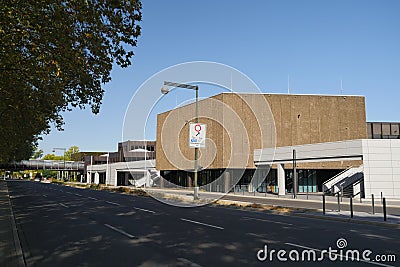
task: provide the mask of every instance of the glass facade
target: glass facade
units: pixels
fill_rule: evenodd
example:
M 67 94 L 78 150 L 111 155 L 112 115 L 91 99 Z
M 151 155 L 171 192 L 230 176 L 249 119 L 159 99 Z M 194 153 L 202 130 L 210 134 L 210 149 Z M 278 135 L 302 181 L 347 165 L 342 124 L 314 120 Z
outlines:
M 367 130 L 368 138 L 371 139 L 400 139 L 400 123 L 386 122 L 368 122 L 367 125 Z
M 225 169 L 207 169 L 199 172 L 199 178 L 198 183 L 200 187 L 203 186 L 208 191 L 212 191 L 219 192 L 228 187 L 237 192 L 248 192 L 250 183 L 255 171 L 254 169 L 248 169 L 244 171 L 236 169 L 231 169 L 227 171 L 230 173 L 229 185 L 225 185 L 224 179 L 220 179 L 217 184 L 217 180 L 225 171 Z M 313 193 L 322 191 L 322 184 L 329 179 L 343 170 L 313 170 L 297 169 L 298 184 L 297 193 Z M 172 170 L 170 171 L 161 171 L 161 176 L 165 178 L 168 182 L 181 186 L 188 187 L 192 186 L 193 180 L 193 172 Z M 278 193 L 277 173 L 277 169 L 272 169 L 267 173 L 266 171 L 264 180 L 256 190 L 257 192 Z M 285 169 L 286 181 L 286 193 L 293 193 L 293 170 L 289 169 Z M 236 180 L 239 180 L 234 187 L 233 186 Z M 240 174 L 240 179 L 238 179 Z

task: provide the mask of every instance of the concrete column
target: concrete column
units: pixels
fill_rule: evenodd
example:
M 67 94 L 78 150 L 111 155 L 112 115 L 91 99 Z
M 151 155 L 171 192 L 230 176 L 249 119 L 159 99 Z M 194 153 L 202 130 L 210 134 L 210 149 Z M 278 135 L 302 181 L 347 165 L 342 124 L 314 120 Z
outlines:
M 95 172 L 95 179 L 94 180 L 95 184 L 99 184 L 99 173 L 97 172 Z
M 187 187 L 190 188 L 193 186 L 192 181 L 191 175 L 190 177 L 189 174 L 187 178 L 188 180 L 187 179 L 188 183 Z
M 160 188 L 164 188 L 164 178 L 160 176 L 159 180 L 160 178 Z
M 86 182 L 88 184 L 90 184 L 91 180 L 90 177 L 91 179 L 91 174 L 88 170 L 87 174 L 86 179 L 87 177 Z
M 230 173 L 227 171 L 225 171 L 224 174 L 224 181 L 225 189 L 224 191 L 225 193 L 229 192 L 230 184 Z
M 278 178 L 277 176 L 278 188 L 278 195 L 285 195 L 286 191 L 285 184 L 285 171 L 283 167 L 283 164 L 278 164 L 277 169 Z
M 114 186 L 117 186 L 118 178 L 118 172 L 119 171 L 115 170 L 115 177 L 114 182 Z

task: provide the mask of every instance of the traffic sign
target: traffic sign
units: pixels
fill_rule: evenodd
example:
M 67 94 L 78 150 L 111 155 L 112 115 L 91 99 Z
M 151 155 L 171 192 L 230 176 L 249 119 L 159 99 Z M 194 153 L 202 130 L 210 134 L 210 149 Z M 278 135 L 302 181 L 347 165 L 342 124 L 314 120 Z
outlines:
M 189 126 L 190 127 L 189 134 L 189 147 L 196 148 L 205 148 L 206 132 L 206 124 L 194 123 L 190 123 Z

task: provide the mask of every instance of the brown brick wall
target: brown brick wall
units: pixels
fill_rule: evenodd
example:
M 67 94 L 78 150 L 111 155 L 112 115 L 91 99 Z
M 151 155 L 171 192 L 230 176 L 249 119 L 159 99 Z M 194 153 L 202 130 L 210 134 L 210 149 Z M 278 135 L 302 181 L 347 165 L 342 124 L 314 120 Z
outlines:
M 207 138 L 211 139 L 215 145 L 207 141 L 205 149 L 200 149 L 202 156 L 200 160 L 200 166 L 206 166 L 213 169 L 226 168 L 231 161 L 230 167 L 241 167 L 240 161 L 248 159 L 247 168 L 254 168 L 253 157 L 254 149 L 271 146 L 275 143 L 277 147 L 286 146 L 367 138 L 365 103 L 365 98 L 360 96 L 331 96 L 309 95 L 259 94 L 239 94 L 223 93 L 199 102 L 199 122 L 207 124 Z M 191 104 L 174 110 L 157 115 L 156 167 L 160 170 L 189 169 L 194 167 L 189 161 L 183 164 L 179 157 L 179 148 L 186 158 L 193 160 L 194 156 L 194 149 L 188 147 L 188 124 L 193 118 L 195 110 L 195 105 Z M 272 136 L 271 132 L 266 129 L 260 129 L 255 116 L 247 103 L 259 110 L 266 102 L 260 98 L 265 98 L 270 107 L 275 125 L 276 135 Z M 175 159 L 182 166 L 174 167 L 165 156 L 162 142 L 168 142 L 170 159 Z M 344 168 L 349 163 L 343 162 L 320 165 L 310 164 L 316 168 Z M 237 114 L 239 118 L 232 116 L 228 110 L 221 107 L 215 100 L 221 101 Z M 161 139 L 161 128 L 168 115 L 170 119 L 164 126 L 163 139 Z M 265 121 L 262 125 L 266 128 L 266 123 L 272 122 L 272 117 L 264 116 Z M 230 137 L 234 138 L 236 144 L 231 156 L 231 142 Z M 260 138 L 260 131 L 269 133 L 262 142 Z M 220 123 L 204 117 L 212 116 L 222 121 Z M 242 122 L 245 130 L 240 131 Z M 208 165 L 210 158 L 215 159 Z M 215 151 L 216 156 L 212 157 Z

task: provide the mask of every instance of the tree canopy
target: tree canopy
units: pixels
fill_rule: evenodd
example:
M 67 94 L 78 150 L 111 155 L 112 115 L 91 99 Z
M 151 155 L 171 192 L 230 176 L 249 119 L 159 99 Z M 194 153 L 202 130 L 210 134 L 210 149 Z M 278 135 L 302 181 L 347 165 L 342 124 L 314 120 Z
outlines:
M 137 44 L 137 39 L 141 33 L 141 2 L 137 0 L 84 0 L 45 0 L 33 1 L 9 0 L 0 5 L 0 149 L 0 162 L 8 162 L 31 157 L 35 146 L 41 134 L 48 133 L 53 123 L 60 131 L 63 125 L 62 112 L 69 111 L 76 107 L 81 108 L 90 107 L 93 113 L 98 113 L 104 92 L 101 86 L 111 80 L 110 73 L 114 64 L 121 67 L 126 67 L 130 65 L 134 54 L 133 49 Z

